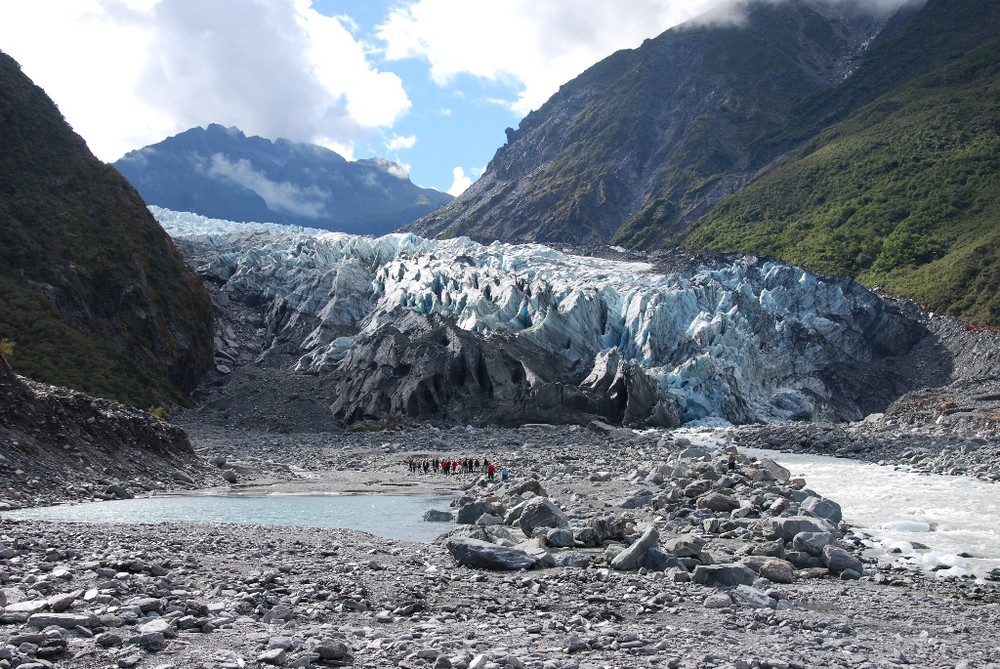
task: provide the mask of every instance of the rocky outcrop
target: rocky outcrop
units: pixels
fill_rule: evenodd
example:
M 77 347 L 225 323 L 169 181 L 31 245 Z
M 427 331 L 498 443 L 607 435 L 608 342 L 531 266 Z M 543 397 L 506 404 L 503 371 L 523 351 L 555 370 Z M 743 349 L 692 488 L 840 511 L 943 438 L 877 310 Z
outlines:
M 192 488 L 211 479 L 210 468 L 196 456 L 184 431 L 143 411 L 66 389 L 34 383 L 13 374 L 5 360 L 0 357 L 0 509 L 34 505 L 67 498 L 80 500 L 129 498 L 140 492 L 179 488 Z

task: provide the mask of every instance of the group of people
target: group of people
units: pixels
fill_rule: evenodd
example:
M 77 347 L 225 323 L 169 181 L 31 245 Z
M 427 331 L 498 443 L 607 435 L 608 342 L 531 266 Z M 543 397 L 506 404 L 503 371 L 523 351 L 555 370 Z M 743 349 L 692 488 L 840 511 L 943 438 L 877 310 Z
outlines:
M 408 461 L 409 470 L 411 474 L 425 473 L 440 473 L 446 475 L 471 474 L 485 474 L 489 480 L 494 480 L 498 472 L 502 481 L 508 481 L 510 474 L 508 467 L 498 468 L 492 461 L 468 458 L 460 460 L 434 457 L 433 459 L 419 459 L 411 457 Z

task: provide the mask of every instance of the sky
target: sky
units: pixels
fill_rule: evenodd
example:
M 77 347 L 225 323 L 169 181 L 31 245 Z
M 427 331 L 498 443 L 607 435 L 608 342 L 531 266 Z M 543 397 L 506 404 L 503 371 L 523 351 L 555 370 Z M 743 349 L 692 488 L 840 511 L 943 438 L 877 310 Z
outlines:
M 238 128 L 248 135 L 321 144 L 352 160 L 378 156 L 400 163 L 415 184 L 457 194 L 478 178 L 506 138 L 505 131 L 546 101 L 564 83 L 618 49 L 638 47 L 643 41 L 714 6 L 717 0 L 437 0 L 0 0 L 0 49 L 19 62 L 24 73 L 56 103 L 65 118 L 98 158 L 107 162 L 191 128 L 215 123 Z

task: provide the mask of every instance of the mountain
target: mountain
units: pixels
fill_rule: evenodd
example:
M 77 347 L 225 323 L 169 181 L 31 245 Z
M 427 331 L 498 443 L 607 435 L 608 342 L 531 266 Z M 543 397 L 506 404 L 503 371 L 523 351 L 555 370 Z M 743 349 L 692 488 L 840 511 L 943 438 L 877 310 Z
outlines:
M 227 220 L 269 222 L 380 236 L 431 212 L 452 199 L 448 194 L 415 186 L 400 166 L 384 159 L 369 159 L 349 162 L 333 151 L 315 145 L 245 136 L 239 129 L 213 124 L 205 128 L 194 128 L 155 144 L 127 154 L 113 165 L 134 185 L 148 204 Z
M 881 32 L 890 19 L 858 10 L 857 3 L 791 0 L 781 3 L 758 1 L 733 7 L 743 17 L 706 19 L 669 30 L 634 50 L 621 51 L 600 62 L 563 87 L 538 110 L 524 118 L 516 131 L 508 130 L 508 143 L 498 150 L 482 178 L 454 202 L 406 228 L 419 234 L 440 237 L 467 235 L 478 240 L 615 243 L 633 247 L 654 247 L 692 223 L 719 201 L 749 181 L 757 170 L 749 150 L 753 142 L 782 128 L 793 115 L 800 100 L 839 84 L 858 64 L 865 49 Z
M 994 287 L 1000 279 L 1000 243 L 998 239 L 997 61 L 1000 57 L 1000 5 L 989 0 L 909 2 L 889 16 L 862 12 L 863 3 L 792 0 L 777 3 L 753 0 L 741 4 L 744 20 L 730 23 L 703 20 L 675 28 L 631 51 L 617 52 L 570 82 L 508 135 L 482 178 L 454 202 L 404 229 L 428 236 L 576 244 L 614 244 L 646 250 L 675 246 L 770 255 L 828 275 L 845 275 L 974 322 L 1000 326 L 1000 308 Z
M 875 52 L 836 96 L 809 103 L 844 119 L 822 129 L 788 158 L 718 206 L 683 238 L 685 246 L 773 255 L 825 274 L 846 274 L 891 293 L 907 295 L 936 310 L 963 317 L 975 323 L 1000 325 L 1000 162 L 1000 37 L 1000 6 L 992 2 L 932 2 L 891 41 Z M 805 120 L 771 141 L 794 143 L 798 136 L 810 134 Z M 879 96 L 889 72 L 895 73 L 894 87 Z
M 784 420 L 857 419 L 882 410 L 909 390 L 949 383 L 952 356 L 938 344 L 923 321 L 846 278 L 823 279 L 786 264 L 751 257 L 665 252 L 640 259 L 583 257 L 537 245 L 480 244 L 465 238 L 437 241 L 400 233 L 371 238 L 266 225 L 239 224 L 153 208 L 154 214 L 213 291 L 221 312 L 217 364 L 197 394 L 199 420 L 285 431 L 408 418 L 480 424 L 583 423 L 596 419 L 617 424 L 667 427 L 700 420 L 746 423 Z M 979 356 L 988 369 L 997 357 Z
M 213 339 L 212 305 L 207 293 L 136 192 L 114 168 L 97 160 L 64 120 L 54 103 L 20 71 L 18 63 L 0 52 L 0 320 L 0 336 L 15 371 L 29 378 L 143 406 L 182 402 L 211 362 Z

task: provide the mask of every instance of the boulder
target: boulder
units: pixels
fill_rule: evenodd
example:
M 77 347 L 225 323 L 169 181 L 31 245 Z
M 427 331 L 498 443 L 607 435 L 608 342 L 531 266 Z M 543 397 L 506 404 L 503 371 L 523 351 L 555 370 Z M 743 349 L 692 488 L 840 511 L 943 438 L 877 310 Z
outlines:
M 713 452 L 707 448 L 695 446 L 690 446 L 685 448 L 679 453 L 678 457 L 684 459 L 699 459 L 709 457 L 711 456 Z
M 429 522 L 452 522 L 456 516 L 451 512 L 433 509 L 430 509 L 425 512 L 423 516 L 423 520 Z
M 800 532 L 794 536 L 791 547 L 795 550 L 807 553 L 813 556 L 822 556 L 824 548 L 833 541 L 833 535 L 828 532 Z
M 481 517 L 485 514 L 502 516 L 504 511 L 495 504 L 490 502 L 482 501 L 475 501 L 464 505 L 460 508 L 456 516 L 456 522 L 459 524 L 474 524 Z
M 706 479 L 702 479 L 690 483 L 684 487 L 683 493 L 685 497 L 696 498 L 708 492 L 712 487 L 712 482 Z
M 590 560 L 589 556 L 583 553 L 573 552 L 561 552 L 554 556 L 556 566 L 564 567 L 585 568 L 590 565 Z
M 345 642 L 335 639 L 325 638 L 315 645 L 311 650 L 319 655 L 319 659 L 326 663 L 350 664 L 353 660 L 353 653 L 351 649 Z
M 788 482 L 790 478 L 790 474 L 789 470 L 768 458 L 760 458 L 760 464 L 776 482 L 784 484 Z
M 745 608 L 774 608 L 777 602 L 770 597 L 765 592 L 744 584 L 740 584 L 733 590 L 728 593 L 734 606 Z
M 588 526 L 592 528 L 599 534 L 601 541 L 618 541 L 623 540 L 627 533 L 625 521 L 614 517 L 606 516 L 589 520 Z
M 752 585 L 757 577 L 753 571 L 743 564 L 734 563 L 732 564 L 706 565 L 698 565 L 691 576 L 693 582 L 709 586 L 724 587 L 734 587 L 740 585 Z
M 701 495 L 697 500 L 695 505 L 699 508 L 706 508 L 716 512 L 724 513 L 728 513 L 740 507 L 740 502 L 736 498 L 717 491 L 712 491 Z
M 568 548 L 575 546 L 575 538 L 572 530 L 568 528 L 551 528 L 545 535 L 548 546 L 559 548 Z
M 634 570 L 639 568 L 639 563 L 644 554 L 659 543 L 659 533 L 655 526 L 650 526 L 638 539 L 615 556 L 612 560 L 610 566 L 617 570 Z
M 508 491 L 506 495 L 510 497 L 525 496 L 525 493 L 531 493 L 535 496 L 543 497 L 547 497 L 547 493 L 538 479 L 530 478 L 513 486 Z
M 569 528 L 569 521 L 561 509 L 548 497 L 535 497 L 525 503 L 522 508 L 518 522 L 519 526 L 526 536 L 531 537 L 536 528 Z
M 809 516 L 790 516 L 769 518 L 762 522 L 762 531 L 765 537 L 771 540 L 782 539 L 789 543 L 799 532 L 825 532 L 834 533 L 835 529 L 829 522 L 823 519 Z
M 666 552 L 680 558 L 688 557 L 693 558 L 700 558 L 703 548 L 706 543 L 704 539 L 696 535 L 683 535 L 670 539 L 665 542 L 663 547 Z
M 447 548 L 459 564 L 472 568 L 506 571 L 515 571 L 535 567 L 536 559 L 524 551 L 514 548 L 502 546 L 479 540 L 459 537 L 448 539 Z
M 141 635 L 157 634 L 161 634 L 168 638 L 176 636 L 176 629 L 171 621 L 162 617 L 157 617 L 142 623 L 138 626 L 136 631 Z M 291 616 L 285 616 L 282 618 L 286 619 Z
M 791 584 L 795 578 L 795 566 L 787 560 L 764 556 L 747 556 L 740 561 L 758 575 L 762 580 L 774 583 Z M 759 582 L 756 587 L 761 587 Z
M 671 569 L 686 570 L 682 563 L 674 556 L 667 553 L 657 546 L 653 546 L 642 555 L 637 566 L 652 571 L 664 572 Z
M 61 613 L 40 612 L 31 615 L 27 621 L 28 626 L 38 629 L 43 629 L 53 626 L 71 630 L 79 627 L 88 628 L 94 628 L 101 625 L 100 619 L 96 616 L 91 614 Z
M 843 517 L 840 505 L 833 501 L 820 496 L 810 496 L 800 504 L 800 511 L 828 520 L 835 527 L 841 522 Z
M 599 532 L 594 527 L 586 527 L 580 529 L 575 532 L 575 544 L 585 548 L 596 548 L 602 545 L 602 539 Z
M 113 499 L 131 499 L 135 496 L 132 494 L 120 484 L 112 483 L 105 488 L 104 493 L 107 496 Z
M 652 491 L 643 489 L 616 503 L 620 508 L 627 509 L 636 509 L 648 506 L 651 502 L 655 495 Z
M 786 551 L 785 559 L 792 563 L 798 570 L 821 568 L 825 570 L 825 566 L 821 556 L 816 556 L 804 551 L 793 551 Z
M 825 565 L 831 572 L 839 574 L 848 570 L 851 570 L 860 575 L 863 571 L 863 564 L 858 558 L 845 549 L 830 544 L 823 548 L 822 558 Z
M 772 558 L 767 560 L 760 566 L 759 573 L 760 576 L 774 583 L 791 584 L 794 580 L 794 566 L 789 562 L 785 560 Z

